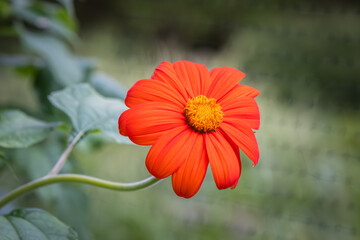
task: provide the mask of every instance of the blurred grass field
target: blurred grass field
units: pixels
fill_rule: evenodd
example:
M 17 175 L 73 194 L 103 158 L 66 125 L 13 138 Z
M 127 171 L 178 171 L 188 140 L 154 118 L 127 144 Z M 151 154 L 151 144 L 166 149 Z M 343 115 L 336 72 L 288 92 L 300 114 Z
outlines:
M 182 199 L 173 194 L 170 177 L 151 188 L 136 192 L 124 193 L 83 186 L 88 206 L 86 213 L 89 232 L 88 238 L 112 240 L 125 239 L 292 239 L 360 239 L 360 149 L 360 21 L 359 6 L 337 4 L 319 7 L 282 7 L 266 8 L 269 4 L 265 0 L 263 5 L 247 4 L 247 9 L 238 27 L 220 49 L 192 48 L 173 37 L 145 42 L 140 33 L 131 37 L 120 31 L 118 23 L 107 20 L 101 21 L 91 20 L 94 24 L 80 29 L 81 43 L 76 50 L 82 55 L 95 57 L 102 71 L 112 76 L 129 88 L 138 80 L 151 77 L 156 66 L 163 61 L 188 60 L 205 64 L 209 69 L 220 66 L 229 66 L 239 69 L 247 74 L 242 83 L 259 89 L 261 93 L 257 99 L 261 115 L 261 127 L 256 133 L 260 150 L 260 162 L 254 169 L 250 160 L 242 153 L 242 173 L 236 190 L 217 191 L 210 169 L 198 194 L 189 200 Z M 72 160 L 81 172 L 111 180 L 126 182 L 138 180 L 149 176 L 144 163 L 149 147 L 99 143 L 94 139 L 85 140 L 76 147 Z M 17 105 L 36 111 L 38 105 L 36 97 L 31 93 L 29 84 L 14 73 L 4 69 L 0 73 L 0 104 Z M 126 22 L 133 27 L 155 25 L 162 21 L 161 16 L 150 18 L 142 11 L 142 19 L 133 16 L 131 11 Z M 17 180 L 8 172 L 4 175 L 11 186 L 16 185 Z M 23 204 L 42 204 L 32 194 Z M 67 222 L 74 225 L 79 224 L 75 218 L 72 224 L 70 216 Z M 202 25 L 194 22 L 194 29 Z
M 328 106 L 320 100 L 315 89 L 307 89 L 307 81 L 287 85 L 285 91 L 289 91 L 285 99 L 278 85 L 279 80 L 274 76 L 263 74 L 249 74 L 242 82 L 258 89 L 263 93 L 257 98 L 260 109 L 262 124 L 260 130 L 256 134 L 259 142 L 261 157 L 259 165 L 253 168 L 246 156 L 242 156 L 243 169 L 237 190 L 218 191 L 209 172 L 199 193 L 191 200 L 178 199 L 172 192 L 170 179 L 150 189 L 136 193 L 122 194 L 96 189 L 90 189 L 93 213 L 96 217 L 92 224 L 95 233 L 100 234 L 98 238 L 117 239 L 122 236 L 128 239 L 313 239 L 356 239 L 358 235 L 359 217 L 359 205 L 358 174 L 360 163 L 358 147 L 360 132 L 359 123 L 360 117 L 358 108 L 346 109 L 334 105 Z M 207 52 L 197 53 L 162 43 L 156 45 L 155 49 L 137 50 L 128 58 L 121 57 L 122 47 L 121 40 L 111 37 L 111 29 L 101 28 L 103 32 L 93 32 L 86 36 L 88 45 L 84 45 L 84 53 L 100 57 L 100 68 L 115 76 L 129 87 L 139 79 L 149 78 L 157 64 L 164 60 L 173 61 L 185 59 L 206 64 L 210 68 L 223 65 L 232 66 L 241 70 L 251 63 L 255 57 L 247 47 L 260 46 L 271 38 L 268 33 L 267 38 L 258 37 L 264 34 L 251 29 L 247 32 L 243 31 L 232 38 L 232 44 L 219 53 L 214 54 Z M 137 146 L 130 147 L 126 146 L 110 145 L 101 150 L 81 157 L 85 172 L 90 172 L 97 176 L 107 175 L 119 181 L 134 180 L 147 176 L 147 172 L 144 163 L 148 148 Z M 260 65 L 260 70 L 273 61 L 261 59 L 252 66 Z M 104 231 L 110 224 L 113 236 L 109 237 Z M 276 66 L 273 75 L 281 72 L 281 66 Z M 119 203 L 119 208 L 108 207 L 113 202 Z M 96 44 L 100 41 L 106 43 L 103 49 Z M 276 52 L 276 48 L 266 50 Z

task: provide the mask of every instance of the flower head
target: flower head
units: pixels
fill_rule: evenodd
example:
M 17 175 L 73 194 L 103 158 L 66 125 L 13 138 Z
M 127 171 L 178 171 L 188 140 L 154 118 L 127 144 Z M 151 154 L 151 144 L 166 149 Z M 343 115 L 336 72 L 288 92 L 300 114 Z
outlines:
M 233 68 L 227 67 L 219 67 L 209 71 L 204 65 L 185 61 L 179 61 L 174 63 L 164 62 L 159 65 L 151 78 L 138 81 L 128 92 L 124 103 L 130 108 L 119 117 L 119 131 L 121 135 L 127 136 L 135 143 L 141 145 L 152 145 L 146 159 L 146 167 L 155 178 L 165 178 L 172 175 L 172 183 L 175 193 L 179 196 L 187 198 L 194 196 L 198 191 L 203 182 L 209 163 L 218 189 L 235 188 L 240 177 L 241 167 L 239 148 L 252 160 L 255 167 L 259 158 L 258 144 L 252 129 L 258 129 L 260 124 L 260 116 L 258 106 L 254 99 L 259 93 L 257 89 L 244 85 L 239 85 L 238 82 L 244 78 L 245 74 Z

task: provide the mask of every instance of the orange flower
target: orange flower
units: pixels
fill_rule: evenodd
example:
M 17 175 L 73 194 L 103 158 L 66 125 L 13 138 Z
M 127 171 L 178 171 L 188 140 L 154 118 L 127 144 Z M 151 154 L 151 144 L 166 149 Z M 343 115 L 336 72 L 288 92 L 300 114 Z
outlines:
M 146 159 L 147 170 L 156 178 L 165 178 L 171 175 L 173 188 L 177 195 L 186 198 L 194 196 L 198 191 L 204 179 L 209 163 L 218 189 L 235 188 L 241 173 L 241 166 L 239 148 L 252 160 L 255 167 L 259 158 L 258 144 L 252 129 L 258 129 L 260 124 L 260 118 L 258 106 L 254 99 L 260 92 L 252 87 L 236 84 L 244 78 L 245 74 L 233 68 L 227 67 L 219 67 L 209 71 L 204 65 L 185 61 L 179 61 L 174 63 L 164 62 L 159 65 L 151 78 L 138 81 L 128 92 L 124 103 L 130 108 L 119 117 L 119 131 L 121 135 L 127 136 L 135 143 L 141 145 L 152 145 Z

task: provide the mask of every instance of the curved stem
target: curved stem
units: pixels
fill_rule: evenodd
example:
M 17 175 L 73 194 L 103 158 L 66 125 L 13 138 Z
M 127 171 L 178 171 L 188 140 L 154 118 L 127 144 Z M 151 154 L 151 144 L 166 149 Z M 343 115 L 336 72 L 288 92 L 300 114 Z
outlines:
M 0 199 L 0 208 L 15 198 L 25 193 L 40 187 L 51 184 L 61 182 L 68 182 L 81 183 L 95 186 L 109 189 L 113 190 L 124 191 L 133 191 L 143 189 L 156 183 L 160 180 L 151 176 L 151 177 L 145 179 L 137 182 L 127 183 L 122 183 L 104 180 L 102 179 L 80 174 L 58 174 L 56 175 L 50 175 L 33 181 L 23 185 L 15 189 Z
M 69 145 L 60 157 L 56 164 L 53 168 L 48 174 L 48 176 L 57 174 L 62 168 L 66 161 L 70 153 L 76 144 L 80 139 L 83 136 L 84 132 L 83 133 L 82 131 L 77 134 Z

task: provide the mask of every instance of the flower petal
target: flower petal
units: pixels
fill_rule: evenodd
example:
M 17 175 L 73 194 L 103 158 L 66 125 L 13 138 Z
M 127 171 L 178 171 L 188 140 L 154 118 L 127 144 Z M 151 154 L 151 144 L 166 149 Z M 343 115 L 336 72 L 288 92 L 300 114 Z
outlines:
M 221 101 L 222 110 L 224 114 L 224 118 L 225 120 L 231 118 L 236 122 L 248 124 L 250 128 L 255 129 L 259 129 L 260 123 L 260 115 L 258 106 L 256 102 L 253 98 L 243 97 L 238 97 L 238 98 L 227 101 Z
M 152 175 L 157 178 L 165 178 L 174 173 L 185 161 L 189 156 L 196 139 L 196 133 L 191 129 L 187 126 L 182 126 L 169 131 L 161 136 L 155 143 L 151 148 L 147 156 L 146 160 L 146 164 L 147 168 Z
M 160 64 L 155 70 L 153 75 L 152 75 L 151 79 L 162 81 L 162 82 L 167 83 L 179 92 L 183 98 L 186 103 L 188 101 L 189 95 L 186 89 L 190 88 L 190 86 L 185 84 L 184 86 L 184 82 L 180 81 L 174 69 L 173 64 L 170 63 L 165 61 Z
M 253 132 L 250 127 L 246 124 L 238 123 L 240 122 L 235 121 L 236 119 L 229 118 L 227 119 L 223 119 L 225 120 L 221 123 L 220 127 L 239 148 L 252 160 L 254 164 L 254 167 L 257 163 L 259 159 L 259 150 L 258 146 L 257 141 Z
M 139 80 L 128 92 L 125 100 L 125 104 L 129 107 L 132 107 L 138 104 L 149 101 L 165 102 L 174 104 L 178 106 L 181 110 L 185 107 L 186 102 L 182 96 L 178 91 L 168 84 L 163 82 L 150 79 Z
M 235 87 L 238 82 L 242 80 L 245 76 L 245 73 L 242 72 L 236 69 L 229 67 L 218 67 L 220 68 L 215 68 L 210 71 L 211 83 L 207 96 L 212 98 L 219 99 L 229 92 L 229 91 Z
M 119 133 L 124 136 L 128 136 L 126 129 L 127 122 L 128 118 L 129 111 L 131 109 L 129 109 L 125 111 L 120 115 L 120 116 L 118 120 L 118 125 Z
M 228 142 L 229 142 L 237 158 L 240 168 L 240 175 L 241 173 L 241 165 L 240 154 L 239 147 L 230 139 L 228 135 L 226 135 L 221 129 L 217 130 L 220 131 Z M 239 178 L 238 180 L 236 180 L 234 184 L 231 187 L 231 189 L 235 189 L 238 183 Z
M 209 71 L 205 65 L 196 63 L 193 63 L 189 61 L 178 61 L 173 64 L 174 70 L 175 70 L 178 77 L 183 83 L 184 81 L 184 86 L 190 86 L 191 88 L 187 90 L 190 96 L 191 97 L 195 97 L 199 95 L 205 95 L 207 92 L 210 85 L 210 76 Z
M 207 152 L 210 164 L 214 177 L 215 182 L 219 190 L 220 189 L 225 189 L 231 187 L 236 184 L 240 176 L 240 166 L 238 158 L 231 145 L 220 131 L 211 133 L 207 134 L 205 138 Z
M 245 85 L 236 84 L 234 88 L 230 90 L 227 94 L 225 94 L 222 98 L 218 99 L 218 103 L 223 104 L 227 103 L 227 102 L 235 100 L 240 97 L 247 97 L 254 98 L 260 94 L 260 91 L 252 87 Z
M 129 136 L 130 140 L 137 144 L 142 145 L 151 145 L 165 132 L 174 128 L 181 126 L 187 126 L 185 118 L 181 112 L 176 105 L 167 103 L 155 102 L 146 102 L 137 105 L 126 111 L 120 116 L 119 123 L 120 134 Z
M 189 198 L 195 195 L 198 191 L 204 179 L 207 169 L 209 161 L 207 155 L 204 140 L 204 135 L 199 133 L 194 132 L 194 135 L 196 139 L 191 149 L 191 153 L 185 161 L 180 167 L 172 176 L 172 183 L 174 191 L 179 197 Z

